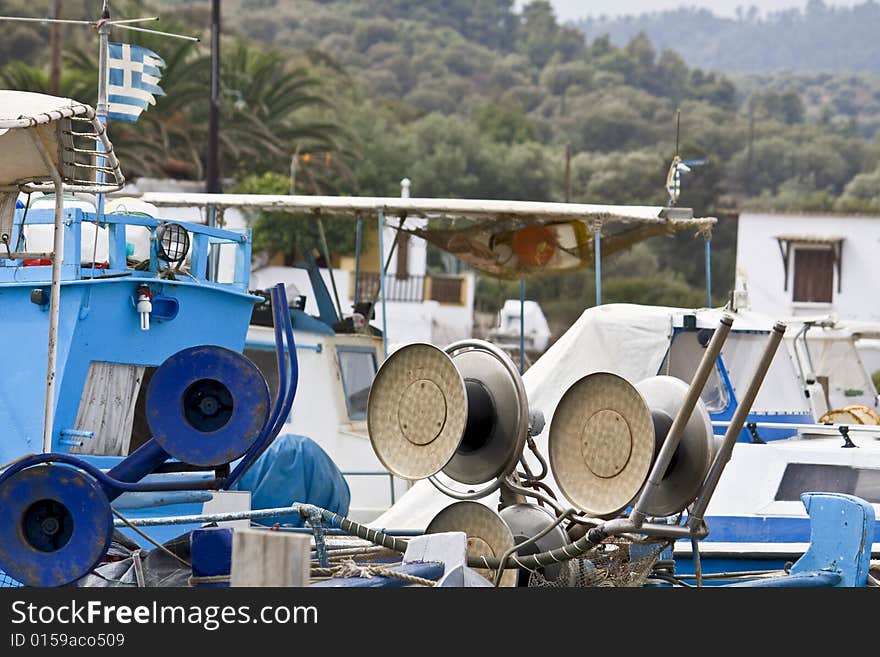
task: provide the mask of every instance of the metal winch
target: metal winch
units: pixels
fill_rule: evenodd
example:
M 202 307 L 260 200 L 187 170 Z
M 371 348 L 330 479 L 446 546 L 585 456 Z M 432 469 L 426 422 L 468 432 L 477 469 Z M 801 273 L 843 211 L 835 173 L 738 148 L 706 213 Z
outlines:
M 27 586 L 57 586 L 72 583 L 94 569 L 108 550 L 113 532 L 112 501 L 125 492 L 150 492 L 229 488 L 278 435 L 289 413 L 297 387 L 298 369 L 291 321 L 283 284 L 272 289 L 280 386 L 275 401 L 271 400 L 267 381 L 256 365 L 240 353 L 218 346 L 194 346 L 178 352 L 166 359 L 155 371 L 146 394 L 146 415 L 152 438 L 106 473 L 84 458 L 62 453 L 48 453 L 21 458 L 0 474 L 0 526 L 15 530 L 0 532 L 0 569 Z M 187 465 L 191 471 L 214 470 L 214 478 L 148 482 L 142 480 L 171 459 Z M 228 465 L 240 459 L 230 473 Z

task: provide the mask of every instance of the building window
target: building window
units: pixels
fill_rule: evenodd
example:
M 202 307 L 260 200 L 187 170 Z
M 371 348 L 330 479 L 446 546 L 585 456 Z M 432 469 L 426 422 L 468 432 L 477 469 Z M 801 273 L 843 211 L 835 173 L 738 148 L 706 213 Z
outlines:
M 794 277 L 793 302 L 826 303 L 831 303 L 833 299 L 833 288 L 835 257 L 834 252 L 828 248 L 796 248 L 794 252 Z

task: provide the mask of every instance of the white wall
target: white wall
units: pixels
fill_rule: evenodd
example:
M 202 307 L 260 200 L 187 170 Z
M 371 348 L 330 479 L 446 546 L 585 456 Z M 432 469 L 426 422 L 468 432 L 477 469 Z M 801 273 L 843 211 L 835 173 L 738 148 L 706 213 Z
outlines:
M 426 342 L 442 348 L 452 342 L 473 337 L 473 312 L 475 292 L 475 276 L 469 273 L 464 279 L 466 290 L 466 301 L 465 305 L 442 304 L 436 301 L 426 300 L 420 303 L 408 302 L 386 302 L 387 319 L 387 334 L 389 345 L 400 345 L 416 342 Z M 382 303 L 378 302 L 375 309 L 375 318 L 370 324 L 382 330 Z
M 840 319 L 854 319 L 866 321 L 880 321 L 880 217 L 803 215 L 759 213 L 742 213 L 739 217 L 736 267 L 738 287 L 746 282 L 750 306 L 755 311 L 775 316 L 813 316 L 834 313 Z M 775 236 L 788 235 L 824 237 L 842 237 L 840 293 L 836 267 L 834 274 L 833 299 L 831 304 L 813 304 L 793 303 L 792 296 L 794 283 L 793 254 L 789 259 L 789 273 L 788 290 L 783 290 L 784 276 L 783 260 Z

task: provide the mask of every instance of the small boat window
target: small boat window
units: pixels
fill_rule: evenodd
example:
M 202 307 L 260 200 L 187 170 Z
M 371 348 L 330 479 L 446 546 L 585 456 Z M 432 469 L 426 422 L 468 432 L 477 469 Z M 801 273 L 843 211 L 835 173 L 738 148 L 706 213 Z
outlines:
M 786 346 L 782 345 L 775 354 L 764 380 L 752 405 L 751 414 L 768 414 L 807 415 L 811 414 L 811 407 L 800 385 L 794 362 Z M 721 355 L 735 396 L 739 399 L 744 395 L 751 381 L 755 367 L 765 349 L 769 333 L 765 332 L 752 332 L 732 331 L 722 349 Z
M 277 363 L 277 356 L 275 348 L 271 347 L 264 348 L 246 348 L 243 353 L 248 358 L 256 365 L 263 375 L 268 383 L 270 395 L 270 399 L 274 400 L 277 394 L 279 382 Z
M 661 366 L 659 373 L 675 377 L 689 383 L 692 379 L 701 360 L 705 349 L 700 340 L 700 332 L 685 331 L 677 333 Z M 722 411 L 729 406 L 729 395 L 721 377 L 716 363 L 711 372 L 701 396 L 702 400 L 706 405 L 708 411 L 713 413 Z
M 350 420 L 366 420 L 367 401 L 370 389 L 377 371 L 377 363 L 374 350 L 368 348 L 338 346 L 337 351 L 338 359 L 348 415 Z
M 821 464 L 792 463 L 787 466 L 775 496 L 775 501 L 799 501 L 801 493 L 814 491 L 843 493 L 857 496 L 871 503 L 880 503 L 880 469 Z

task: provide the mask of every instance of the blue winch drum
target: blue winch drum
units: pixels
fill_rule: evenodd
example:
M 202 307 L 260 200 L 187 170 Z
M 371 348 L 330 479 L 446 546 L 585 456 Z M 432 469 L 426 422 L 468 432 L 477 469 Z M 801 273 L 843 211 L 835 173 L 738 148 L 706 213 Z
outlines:
M 16 473 L 4 481 L 0 489 L 0 537 L 0 569 L 26 586 L 48 587 L 65 585 L 82 577 L 95 568 L 110 546 L 113 530 L 110 504 L 101 486 L 89 475 L 70 467 L 58 465 L 37 465 Z
M 147 392 L 146 415 L 153 437 L 166 452 L 182 462 L 201 467 L 214 467 L 229 463 L 242 456 L 255 442 L 263 430 L 270 409 L 270 395 L 267 382 L 255 364 L 240 353 L 222 347 L 209 345 L 187 348 L 166 359 L 153 375 Z

